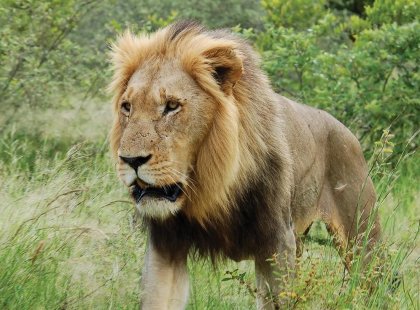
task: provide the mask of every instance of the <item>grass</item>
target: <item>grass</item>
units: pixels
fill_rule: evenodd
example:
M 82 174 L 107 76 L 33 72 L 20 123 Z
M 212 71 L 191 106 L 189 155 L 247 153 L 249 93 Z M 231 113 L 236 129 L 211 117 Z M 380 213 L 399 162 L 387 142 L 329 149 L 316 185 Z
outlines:
M 137 227 L 132 206 L 125 189 L 118 181 L 107 148 L 107 136 L 110 114 L 108 107 L 98 102 L 81 103 L 67 101 L 61 108 L 25 113 L 12 127 L 2 131 L 0 137 L 0 309 L 137 309 L 140 278 L 144 252 L 145 236 Z M 314 225 L 305 244 L 304 254 L 299 263 L 299 275 L 291 285 L 289 294 L 290 308 L 305 309 L 420 309 L 420 250 L 418 234 L 420 214 L 419 207 L 419 159 L 413 155 L 405 160 L 398 170 L 388 172 L 387 167 L 379 167 L 376 183 L 384 193 L 378 206 L 384 231 L 384 252 L 387 259 L 377 258 L 382 266 L 382 276 L 374 278 L 375 270 L 367 274 L 345 274 L 339 257 L 322 223 Z M 191 287 L 189 309 L 248 309 L 256 307 L 252 292 L 254 286 L 253 264 L 247 261 L 237 264 L 228 261 L 215 270 L 207 261 L 189 262 Z M 391 282 L 396 271 L 401 274 L 401 285 L 391 293 Z M 362 284 L 369 281 L 376 282 L 374 291 Z

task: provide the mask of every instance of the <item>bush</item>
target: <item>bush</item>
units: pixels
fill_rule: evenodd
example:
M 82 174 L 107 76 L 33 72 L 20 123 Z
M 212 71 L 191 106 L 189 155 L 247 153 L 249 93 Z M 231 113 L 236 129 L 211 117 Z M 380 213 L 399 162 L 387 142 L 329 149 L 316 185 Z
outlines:
M 80 70 L 79 60 L 90 56 L 81 51 L 80 46 L 69 40 L 69 34 L 76 29 L 79 22 L 89 11 L 92 1 L 81 3 L 77 1 L 37 1 L 31 0 L 11 1 L 7 0 L 0 3 L 0 35 L 2 39 L 0 43 L 0 94 L 3 104 L 0 109 L 3 113 L 11 108 L 15 109 L 25 103 L 36 105 L 47 102 L 50 95 L 59 92 L 60 94 L 72 91 L 77 83 L 72 82 L 82 80 L 84 71 Z
M 416 20 L 420 15 L 420 4 L 418 0 L 376 0 L 371 6 L 367 6 L 366 10 L 367 18 L 372 24 L 379 26 L 383 24 L 387 24 L 396 23 L 400 25 L 403 24 L 412 22 Z
M 262 0 L 262 4 L 265 10 L 266 14 L 265 18 L 268 24 L 278 27 L 280 26 L 298 29 L 305 29 L 316 23 L 325 13 L 326 0 L 320 0 L 315 1 L 309 0 Z
M 353 130 L 362 141 L 368 156 L 373 152 L 374 142 L 380 138 L 384 129 L 390 128 L 395 137 L 395 156 L 391 158 L 394 163 L 405 147 L 407 142 L 417 129 L 420 122 L 419 76 L 418 50 L 420 43 L 420 24 L 404 12 L 410 5 L 410 1 L 406 6 L 396 3 L 408 23 L 397 24 L 387 22 L 392 14 L 397 14 L 398 8 L 391 12 L 387 11 L 381 1 L 376 1 L 372 7 L 367 7 L 367 17 L 363 19 L 357 16 L 344 17 L 338 14 L 326 13 L 313 24 L 303 28 L 299 25 L 298 29 L 285 28 L 275 20 L 268 19 L 265 31 L 257 34 L 257 45 L 264 55 L 264 66 L 271 78 L 273 85 L 279 92 L 311 105 L 327 110 Z M 263 2 L 282 7 L 287 1 L 272 1 L 267 0 Z M 416 149 L 419 143 L 413 140 L 409 145 L 408 151 Z M 268 17 L 275 10 L 270 7 Z

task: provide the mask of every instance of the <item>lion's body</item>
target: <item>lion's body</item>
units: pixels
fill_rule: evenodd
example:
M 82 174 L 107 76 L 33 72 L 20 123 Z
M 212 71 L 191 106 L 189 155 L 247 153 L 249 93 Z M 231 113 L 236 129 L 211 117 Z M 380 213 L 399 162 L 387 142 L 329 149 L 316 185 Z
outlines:
M 290 191 L 290 206 L 294 228 L 297 235 L 304 235 L 315 220 L 322 220 L 338 240 L 341 251 L 347 247 L 347 241 L 355 237 L 356 221 L 363 222 L 369 214 L 357 219 L 363 209 L 370 211 L 375 201 L 374 189 L 358 141 L 348 129 L 326 112 L 293 102 L 283 97 L 277 96 L 279 112 L 273 119 L 282 123 L 269 130 L 275 135 L 275 130 L 285 130 L 280 134 L 285 136 L 289 155 L 293 160 L 289 163 L 292 173 L 290 183 L 285 185 L 283 180 L 282 157 L 275 154 L 284 155 L 285 151 L 275 147 L 272 154 L 266 154 L 267 158 L 261 158 L 265 165 L 261 167 L 255 181 L 251 182 L 237 190 L 237 196 L 232 201 L 231 214 L 222 222 L 209 223 L 205 228 L 197 221 L 181 213 L 164 221 L 158 220 L 149 222 L 152 230 L 151 238 L 155 238 L 157 246 L 175 255 L 187 248 L 195 249 L 204 257 L 209 255 L 214 259 L 220 256 L 235 260 L 252 259 L 257 251 L 264 251 L 266 245 L 268 251 L 278 242 L 275 238 L 281 216 L 278 209 L 282 207 L 282 202 L 277 202 L 277 193 L 270 193 L 280 184 Z M 379 226 L 377 222 L 373 233 L 377 235 Z M 279 144 L 278 148 L 286 146 Z
M 187 255 L 193 251 L 204 257 L 227 257 L 235 260 L 254 259 L 257 273 L 257 286 L 263 296 L 269 285 L 272 292 L 279 292 L 281 285 L 273 276 L 273 267 L 266 261 L 274 254 L 280 255 L 281 270 L 293 268 L 295 255 L 300 253 L 299 235 L 304 235 L 314 220 L 323 220 L 336 239 L 339 250 L 344 256 L 349 267 L 351 256 L 346 248 L 368 229 L 368 220 L 375 202 L 375 193 L 359 143 L 347 128 L 327 113 L 289 100 L 274 93 L 259 66 L 258 57 L 245 41 L 224 31 L 209 32 L 194 24 L 180 23 L 168 27 L 150 37 L 135 38 L 130 35 L 122 37 L 114 49 L 115 76 L 113 84 L 117 116 L 111 137 L 114 153 L 125 159 L 137 156 L 150 161 L 133 171 L 120 160 L 120 178 L 129 186 L 136 182 L 142 186 L 165 186 L 170 180 L 184 184 L 184 195 L 172 203 L 164 199 L 148 198 L 136 204 L 149 232 L 149 244 L 143 283 L 144 290 L 143 307 L 161 309 L 184 308 L 189 287 L 185 264 Z M 159 101 L 168 102 L 169 95 L 182 103 L 171 113 L 161 112 Z M 369 248 L 379 236 L 379 224 L 374 213 L 372 229 L 368 232 Z M 119 109 L 128 100 L 132 108 L 126 116 L 120 116 Z M 257 306 L 271 308 L 276 302 L 266 303 L 261 296 Z M 163 281 L 169 283 L 162 288 L 157 284 Z
M 295 142 L 290 142 L 292 156 L 295 158 L 294 165 L 294 193 L 291 206 L 295 228 L 298 234 L 304 234 L 310 226 L 314 220 L 321 220 L 325 222 L 330 232 L 334 234 L 343 250 L 347 247 L 347 242 L 356 236 L 356 230 L 365 231 L 367 227 L 367 218 L 372 215 L 371 212 L 375 202 L 375 193 L 372 181 L 368 175 L 368 168 L 363 156 L 360 146 L 355 136 L 342 124 L 326 112 L 283 99 L 285 110 L 289 120 L 295 120 L 287 125 L 287 136 L 292 138 Z M 379 223 L 372 225 L 372 234 L 379 238 Z

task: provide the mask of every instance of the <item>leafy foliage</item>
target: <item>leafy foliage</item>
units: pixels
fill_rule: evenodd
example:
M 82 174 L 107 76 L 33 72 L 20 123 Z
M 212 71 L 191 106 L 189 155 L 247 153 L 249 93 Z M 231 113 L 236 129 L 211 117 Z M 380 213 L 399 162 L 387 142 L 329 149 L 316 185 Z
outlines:
M 372 5 L 367 7 L 366 10 L 367 17 L 370 22 L 376 25 L 388 24 L 395 23 L 399 24 L 399 25 L 412 22 L 418 19 L 420 15 L 420 2 L 417 0 L 381 0 L 379 1 L 375 1 Z
M 363 141 L 368 154 L 372 154 L 374 142 L 380 138 L 383 130 L 389 127 L 394 134 L 396 146 L 394 150 L 397 155 L 401 154 L 408 140 L 418 128 L 420 122 L 419 69 L 420 24 L 411 13 L 414 9 L 414 1 L 402 3 L 397 1 L 388 7 L 388 1 L 375 1 L 372 7 L 366 7 L 366 19 L 353 15 L 347 17 L 338 14 L 326 13 L 320 18 L 316 18 L 313 24 L 297 24 L 297 29 L 283 27 L 288 21 L 268 19 L 265 31 L 257 34 L 257 45 L 264 55 L 264 66 L 271 77 L 273 84 L 281 93 L 311 105 L 327 110 L 355 131 Z M 281 9 L 290 2 L 281 0 L 265 0 L 266 5 L 275 12 L 274 8 Z M 400 20 L 408 23 L 389 23 L 395 15 L 401 16 Z M 411 141 L 409 151 L 417 148 L 419 142 Z
M 88 13 L 93 1 L 88 1 L 81 3 L 77 1 L 35 1 L 31 0 L 11 1 L 7 0 L 0 3 L 0 35 L 2 39 L 0 43 L 0 93 L 3 103 L 15 108 L 25 103 L 33 105 L 46 102 L 46 96 L 58 92 L 64 92 L 73 91 L 76 84 L 71 81 L 81 81 L 81 70 L 84 57 L 82 51 L 78 45 L 69 40 L 68 36 L 77 26 L 80 20 Z
M 292 27 L 296 29 L 304 29 L 316 23 L 325 13 L 326 0 L 320 0 L 316 1 L 308 0 L 262 0 L 262 4 L 266 12 L 266 20 L 268 24 L 275 26 Z

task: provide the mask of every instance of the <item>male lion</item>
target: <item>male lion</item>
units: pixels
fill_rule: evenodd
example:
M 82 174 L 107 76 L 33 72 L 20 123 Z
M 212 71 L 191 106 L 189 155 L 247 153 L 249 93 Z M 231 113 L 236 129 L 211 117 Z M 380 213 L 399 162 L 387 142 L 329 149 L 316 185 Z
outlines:
M 380 236 L 377 215 L 373 215 L 374 226 L 368 230 L 368 220 L 375 202 L 375 193 L 359 143 L 351 132 L 328 113 L 289 100 L 273 92 L 266 75 L 261 71 L 259 57 L 244 40 L 226 31 L 209 31 L 197 24 L 189 22 L 178 22 L 150 35 L 136 36 L 128 32 L 118 39 L 112 50 L 114 76 L 110 87 L 114 93 L 115 120 L 111 134 L 111 148 L 118 162 L 119 177 L 129 190 L 148 231 L 148 243 L 142 282 L 142 308 L 147 309 L 183 309 L 187 303 L 188 291 L 187 256 L 190 251 L 214 261 L 221 256 L 236 260 L 255 259 L 258 296 L 257 307 L 267 309 L 279 306 L 276 297 L 285 283 L 272 273 L 276 268 L 285 273 L 293 269 L 296 255 L 300 252 L 299 234 L 305 234 L 315 220 L 323 220 L 336 239 L 338 247 L 349 266 L 350 257 L 345 249 L 359 241 L 362 234 L 368 238 L 368 250 Z M 273 265 L 266 260 L 277 254 L 280 264 Z M 267 301 L 268 292 L 274 297 Z

